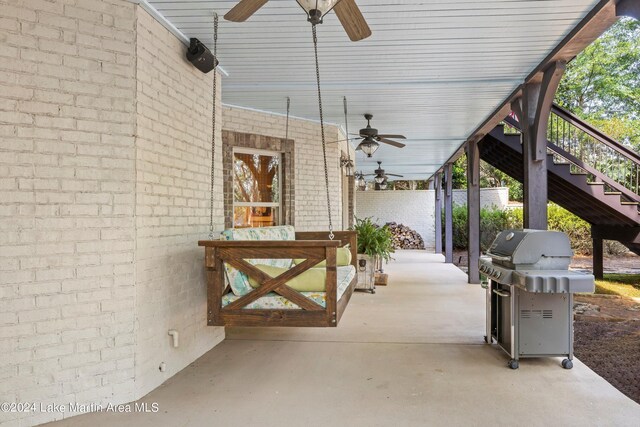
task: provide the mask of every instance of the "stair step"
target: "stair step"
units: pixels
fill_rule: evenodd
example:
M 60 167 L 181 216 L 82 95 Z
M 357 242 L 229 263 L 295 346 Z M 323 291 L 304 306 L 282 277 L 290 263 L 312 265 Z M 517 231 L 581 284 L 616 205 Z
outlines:
M 603 186 L 605 184 L 602 182 L 587 182 L 588 185 L 599 185 Z
M 626 201 L 622 201 L 621 204 L 624 205 L 640 205 L 640 202 L 634 202 Z
M 570 172 L 571 175 L 581 175 L 585 176 L 589 174 L 585 172 Z
M 603 193 L 606 195 L 618 195 L 618 196 L 622 194 L 622 192 L 616 191 L 611 191 Z

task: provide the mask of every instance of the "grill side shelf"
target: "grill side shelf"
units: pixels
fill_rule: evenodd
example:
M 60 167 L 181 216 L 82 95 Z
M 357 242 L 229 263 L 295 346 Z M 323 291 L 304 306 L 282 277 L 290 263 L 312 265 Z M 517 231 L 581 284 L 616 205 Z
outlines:
M 528 292 L 541 293 L 593 293 L 595 289 L 594 275 L 577 272 L 564 270 L 529 270 L 527 271 L 513 271 L 512 283 L 522 289 Z

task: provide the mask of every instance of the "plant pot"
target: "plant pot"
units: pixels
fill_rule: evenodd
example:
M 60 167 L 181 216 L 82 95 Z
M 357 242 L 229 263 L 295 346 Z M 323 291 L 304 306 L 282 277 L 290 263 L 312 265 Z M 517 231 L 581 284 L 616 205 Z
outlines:
M 369 256 L 365 254 L 357 254 L 357 282 L 356 289 L 361 290 L 367 290 L 373 293 L 375 292 L 375 264 L 376 266 L 375 258 Z

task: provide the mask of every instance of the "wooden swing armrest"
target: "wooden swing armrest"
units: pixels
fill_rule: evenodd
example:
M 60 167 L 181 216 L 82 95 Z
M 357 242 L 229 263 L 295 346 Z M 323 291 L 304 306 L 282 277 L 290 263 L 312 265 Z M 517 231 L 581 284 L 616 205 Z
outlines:
M 324 247 L 339 247 L 342 245 L 340 240 L 276 240 L 272 241 L 260 240 L 249 240 L 245 241 L 235 240 L 203 240 L 198 242 L 199 246 L 219 248 L 295 248 Z

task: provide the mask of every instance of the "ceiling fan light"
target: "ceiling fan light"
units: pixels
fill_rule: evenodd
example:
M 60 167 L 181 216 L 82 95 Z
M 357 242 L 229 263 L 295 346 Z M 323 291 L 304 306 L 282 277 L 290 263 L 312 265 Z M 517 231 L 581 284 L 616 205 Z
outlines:
M 374 180 L 377 184 L 381 184 L 385 181 L 385 177 L 380 175 L 376 175 L 374 178 Z
M 388 184 L 386 180 L 383 180 L 383 182 L 379 184 L 379 188 L 382 190 L 386 190 L 388 185 Z
M 367 155 L 367 157 L 372 157 L 372 156 L 379 147 L 379 145 L 376 141 L 372 140 L 369 140 L 365 139 L 359 144 L 357 148 Z
M 331 11 L 340 0 L 297 0 L 298 4 L 306 11 L 309 21 L 314 24 L 322 23 L 322 18 L 330 11 Z

